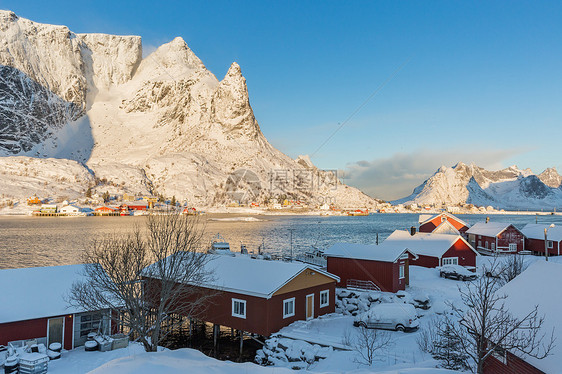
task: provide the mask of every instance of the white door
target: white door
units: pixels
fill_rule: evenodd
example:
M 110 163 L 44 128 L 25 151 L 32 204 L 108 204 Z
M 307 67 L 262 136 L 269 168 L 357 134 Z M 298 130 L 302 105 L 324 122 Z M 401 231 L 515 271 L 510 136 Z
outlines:
M 59 317 L 57 318 L 52 318 L 48 320 L 47 339 L 47 347 L 52 343 L 57 342 L 64 346 L 64 317 Z

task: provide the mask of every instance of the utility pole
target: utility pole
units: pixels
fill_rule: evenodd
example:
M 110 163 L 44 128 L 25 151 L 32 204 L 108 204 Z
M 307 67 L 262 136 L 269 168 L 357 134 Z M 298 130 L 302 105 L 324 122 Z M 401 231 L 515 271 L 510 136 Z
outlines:
M 549 228 L 552 228 L 556 226 L 553 224 L 550 225 L 550 226 L 544 229 L 545 241 L 545 258 L 547 262 L 548 260 L 548 247 L 547 232 Z
M 544 229 L 545 241 L 545 258 L 547 262 L 548 260 L 548 249 L 547 232 L 548 228 L 546 228 Z

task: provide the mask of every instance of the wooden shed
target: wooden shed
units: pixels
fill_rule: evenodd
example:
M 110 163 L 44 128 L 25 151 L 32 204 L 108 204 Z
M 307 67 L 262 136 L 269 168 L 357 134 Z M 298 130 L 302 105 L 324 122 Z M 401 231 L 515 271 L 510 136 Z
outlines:
M 295 321 L 312 319 L 335 311 L 335 288 L 338 277 L 316 267 L 306 264 L 254 259 L 246 255 L 211 255 L 210 261 L 206 265 L 206 271 L 213 272 L 213 279 L 193 286 L 201 289 L 201 292 L 218 291 L 217 295 L 212 297 L 209 305 L 198 319 L 208 322 L 267 337 Z M 147 277 L 146 287 L 157 286 L 159 280 Z
M 328 248 L 324 253 L 327 259 L 327 271 L 340 277 L 339 287 L 370 289 L 378 289 L 389 292 L 396 292 L 404 289 L 409 283 L 409 261 L 418 257 L 410 251 L 407 247 L 384 242 L 380 245 L 367 245 L 352 243 L 337 243 Z
M 496 222 L 478 222 L 467 231 L 468 239 L 472 246 L 478 250 L 487 253 L 517 253 L 525 250 L 525 237 L 522 232 L 510 223 Z
M 436 215 L 419 215 L 419 232 L 432 233 L 453 234 L 457 235 L 462 234 L 468 230 L 469 228 L 467 223 L 450 213 L 443 212 Z
M 562 226 L 557 226 L 551 227 L 547 224 L 527 224 L 521 231 L 525 238 L 525 249 L 536 255 L 545 255 L 545 236 L 544 231 L 547 230 L 546 246 L 549 256 L 558 256 L 561 254 L 562 238 Z
M 34 340 L 47 346 L 51 343 L 56 342 L 61 343 L 64 348 L 68 350 L 84 344 L 88 333 L 100 331 L 111 332 L 112 328 L 109 311 L 97 311 L 93 312 L 70 307 L 66 301 L 66 297 L 73 282 L 83 280 L 82 269 L 83 265 L 67 265 L 62 266 L 9 269 L 0 270 L 0 283 L 2 287 L 0 294 L 0 345 L 6 345 L 10 342 L 19 341 Z
M 410 263 L 414 265 L 431 268 L 450 264 L 455 265 L 460 265 L 475 270 L 478 253 L 462 236 L 458 235 L 427 233 L 417 233 L 412 236 L 410 232 L 403 230 L 396 230 L 386 239 L 384 243 L 393 243 L 396 245 L 407 247 L 419 257 Z

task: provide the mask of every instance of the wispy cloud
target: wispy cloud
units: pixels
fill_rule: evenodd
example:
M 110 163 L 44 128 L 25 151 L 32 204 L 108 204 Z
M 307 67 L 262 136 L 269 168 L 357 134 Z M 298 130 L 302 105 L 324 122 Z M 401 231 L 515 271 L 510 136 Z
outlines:
M 382 158 L 371 161 L 363 160 L 348 164 L 346 172 L 346 183 L 359 188 L 371 196 L 388 200 L 392 200 L 404 197 L 412 193 L 413 189 L 427 179 L 442 165 L 451 166 L 459 162 L 469 163 L 473 162 L 479 166 L 494 170 L 504 167 L 503 162 L 513 156 L 529 151 L 518 149 L 489 149 L 462 151 L 450 149 L 446 150 L 419 149 L 409 153 L 397 153 L 387 158 Z

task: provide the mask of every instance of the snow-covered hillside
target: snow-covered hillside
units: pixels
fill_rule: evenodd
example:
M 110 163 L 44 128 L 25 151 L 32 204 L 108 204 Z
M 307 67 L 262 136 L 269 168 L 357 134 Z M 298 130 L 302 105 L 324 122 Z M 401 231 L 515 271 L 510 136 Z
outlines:
M 560 186 L 561 177 L 554 168 L 548 169 L 538 176 L 534 175 L 530 169 L 520 170 L 515 165 L 498 171 L 489 171 L 473 164 L 468 165 L 461 162 L 452 167 L 443 166 L 432 176 L 415 189 L 411 195 L 405 198 L 395 201 L 395 203 L 408 203 L 445 205 L 472 204 L 479 206 L 492 206 L 498 209 L 560 209 L 562 205 L 562 190 Z
M 245 79 L 239 65 L 234 62 L 223 79 L 219 81 L 179 36 L 142 59 L 141 37 L 98 34 L 75 34 L 65 27 L 41 24 L 22 18 L 9 11 L 0 12 L 0 156 L 25 156 L 41 158 L 52 158 L 51 163 L 65 165 L 70 159 L 82 163 L 95 182 L 91 186 L 101 192 L 111 185 L 117 192 L 156 193 L 188 200 L 197 205 L 219 205 L 233 200 L 227 184 L 234 178 L 235 189 L 249 189 L 249 201 L 263 201 L 276 195 L 284 195 L 322 205 L 325 201 L 344 207 L 375 207 L 378 202 L 356 189 L 342 185 L 333 174 L 316 169 L 311 163 L 292 159 L 270 145 L 262 133 L 252 110 Z M 0 194 L 9 195 L 19 187 L 7 181 Z M 34 193 L 44 195 L 56 190 L 37 189 Z M 77 185 L 75 190 L 85 190 L 89 185 Z M 15 159 L 10 157 L 2 162 L 8 163 Z M 245 180 L 249 174 L 254 180 Z

